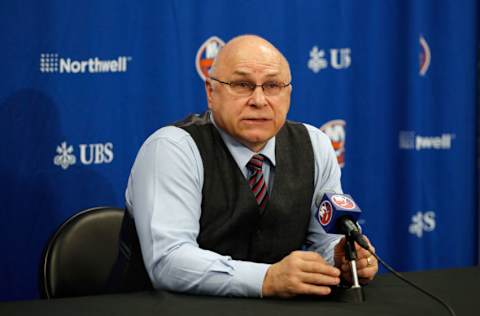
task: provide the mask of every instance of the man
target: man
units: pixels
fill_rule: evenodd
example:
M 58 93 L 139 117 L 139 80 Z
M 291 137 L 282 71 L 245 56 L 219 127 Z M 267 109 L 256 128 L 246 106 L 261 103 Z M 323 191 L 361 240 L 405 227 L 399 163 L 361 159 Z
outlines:
M 147 273 L 154 288 L 201 294 L 240 296 L 270 296 L 289 297 L 301 294 L 326 295 L 343 279 L 351 280 L 349 264 L 345 261 L 341 236 L 326 234 L 314 218 L 317 207 L 315 202 L 323 192 L 332 191 L 341 192 L 340 171 L 328 137 L 314 127 L 286 121 L 292 88 L 290 69 L 286 59 L 273 45 L 258 36 L 246 35 L 234 38 L 223 47 L 217 56 L 205 85 L 210 112 L 204 117 L 193 117 L 179 124 L 160 129 L 146 140 L 138 154 L 130 176 L 126 195 L 127 209 L 134 220 Z M 360 279 L 365 284 L 377 273 L 377 262 L 367 251 L 358 248 L 357 268 Z

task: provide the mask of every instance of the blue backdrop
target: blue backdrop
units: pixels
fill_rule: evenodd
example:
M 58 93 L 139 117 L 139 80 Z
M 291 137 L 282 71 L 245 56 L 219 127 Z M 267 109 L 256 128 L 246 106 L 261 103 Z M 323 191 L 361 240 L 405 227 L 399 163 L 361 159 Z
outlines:
M 335 0 L 313 1 L 264 0 L 260 1 L 153 1 L 43 1 L 25 0 L 0 2 L 0 180 L 0 254 L 0 300 L 37 298 L 37 278 L 41 252 L 51 234 L 66 218 L 82 209 L 99 205 L 124 206 L 124 191 L 131 165 L 142 142 L 153 131 L 192 112 L 200 112 L 206 109 L 202 75 L 221 45 L 235 35 L 252 33 L 264 36 L 284 52 L 291 65 L 293 76 L 293 92 L 290 119 L 307 122 L 324 130 L 331 138 L 341 164 L 344 191 L 352 194 L 363 210 L 363 228 L 376 246 L 378 253 L 400 271 L 475 265 L 478 261 L 478 234 L 476 142 L 477 5 L 475 0 L 453 1 Z

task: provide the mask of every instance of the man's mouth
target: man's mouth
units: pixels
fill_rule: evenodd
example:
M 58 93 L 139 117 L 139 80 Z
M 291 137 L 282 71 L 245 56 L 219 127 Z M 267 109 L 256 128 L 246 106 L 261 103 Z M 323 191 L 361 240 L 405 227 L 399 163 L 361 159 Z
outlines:
M 252 117 L 246 117 L 248 118 L 244 118 L 243 120 L 255 122 L 264 122 L 269 121 L 272 119 L 266 118 L 258 117 L 260 118 Z

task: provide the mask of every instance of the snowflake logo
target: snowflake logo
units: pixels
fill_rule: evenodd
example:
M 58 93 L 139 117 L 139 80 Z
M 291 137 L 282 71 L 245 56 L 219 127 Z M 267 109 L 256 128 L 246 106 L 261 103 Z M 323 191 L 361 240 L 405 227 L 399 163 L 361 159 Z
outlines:
M 411 223 L 409 227 L 409 233 L 415 235 L 419 238 L 421 238 L 423 234 L 423 223 L 422 219 L 423 217 L 421 212 L 416 212 L 418 213 L 411 217 Z
M 60 166 L 65 170 L 71 165 L 75 164 L 76 162 L 76 158 L 73 154 L 73 148 L 71 145 L 67 146 L 66 142 L 62 142 L 60 146 L 57 146 L 56 151 L 59 154 L 54 157 L 54 164 L 58 166 Z
M 328 66 L 327 62 L 325 58 L 325 54 L 324 50 L 319 50 L 317 46 L 314 46 L 310 52 L 310 58 L 308 62 L 308 68 L 312 70 L 315 73 L 317 73 Z

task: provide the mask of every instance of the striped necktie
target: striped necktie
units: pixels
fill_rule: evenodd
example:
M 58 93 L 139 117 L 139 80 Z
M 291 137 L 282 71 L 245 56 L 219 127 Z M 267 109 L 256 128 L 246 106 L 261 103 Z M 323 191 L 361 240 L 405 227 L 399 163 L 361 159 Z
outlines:
M 248 180 L 248 183 L 254 195 L 259 206 L 262 211 L 264 210 L 269 198 L 267 185 L 263 176 L 262 167 L 265 157 L 258 154 L 253 156 L 247 164 L 247 168 L 252 172 Z

